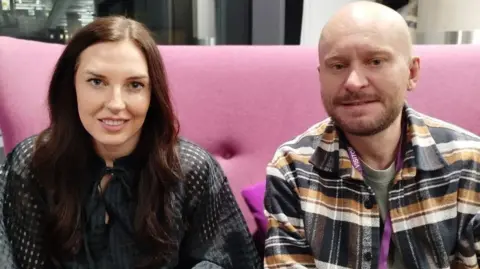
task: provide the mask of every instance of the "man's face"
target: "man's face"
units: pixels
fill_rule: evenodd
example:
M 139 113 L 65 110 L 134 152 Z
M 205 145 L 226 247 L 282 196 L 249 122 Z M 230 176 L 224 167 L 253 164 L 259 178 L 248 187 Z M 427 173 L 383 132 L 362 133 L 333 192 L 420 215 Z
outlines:
M 418 67 L 418 59 L 409 60 L 407 53 L 385 29 L 370 27 L 363 29 L 344 29 L 330 35 L 327 41 L 321 43 L 319 57 L 319 75 L 322 100 L 327 113 L 344 132 L 359 136 L 368 136 L 376 134 L 388 128 L 401 113 L 407 89 L 413 87 L 412 74 L 416 74 Z

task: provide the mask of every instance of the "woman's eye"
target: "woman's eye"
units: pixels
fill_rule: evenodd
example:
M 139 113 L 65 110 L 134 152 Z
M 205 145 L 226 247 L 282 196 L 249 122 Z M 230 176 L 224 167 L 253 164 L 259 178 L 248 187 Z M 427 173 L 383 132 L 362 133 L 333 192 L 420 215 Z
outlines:
M 88 82 L 93 86 L 97 87 L 102 85 L 103 84 L 102 80 L 98 79 L 94 79 L 96 78 L 92 79 L 89 79 Z
M 132 82 L 130 85 L 131 88 L 135 90 L 138 90 L 143 88 L 145 86 L 142 83 L 138 82 Z

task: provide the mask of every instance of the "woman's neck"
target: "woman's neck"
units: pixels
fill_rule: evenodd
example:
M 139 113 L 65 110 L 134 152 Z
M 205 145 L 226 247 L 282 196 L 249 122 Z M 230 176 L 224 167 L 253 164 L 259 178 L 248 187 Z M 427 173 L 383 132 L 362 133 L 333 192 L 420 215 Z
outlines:
M 105 161 L 107 167 L 113 167 L 114 160 L 130 155 L 134 151 L 138 143 L 138 138 L 133 138 L 120 145 L 108 145 L 102 144 L 95 140 L 95 150 L 98 155 Z

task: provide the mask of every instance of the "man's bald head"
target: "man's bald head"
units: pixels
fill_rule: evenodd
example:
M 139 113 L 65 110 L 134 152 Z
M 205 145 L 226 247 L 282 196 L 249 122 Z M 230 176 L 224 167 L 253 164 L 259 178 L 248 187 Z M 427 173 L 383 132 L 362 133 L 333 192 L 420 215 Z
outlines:
M 319 47 L 320 52 L 334 42 L 340 37 L 370 32 L 377 34 L 379 38 L 385 39 L 389 42 L 407 59 L 411 59 L 412 47 L 412 42 L 408 26 L 404 18 L 396 11 L 384 5 L 378 3 L 367 1 L 360 1 L 347 4 L 335 13 L 330 19 L 324 27 L 320 36 Z
M 418 79 L 419 69 L 419 59 L 411 56 L 411 40 L 407 24 L 401 15 L 386 6 L 372 2 L 361 1 L 349 4 L 340 9 L 329 21 L 323 29 L 319 44 L 319 78 L 321 86 L 321 94 L 324 107 L 336 124 L 346 133 L 356 136 L 371 136 L 381 132 L 400 122 L 402 109 L 405 101 L 407 91 L 414 88 Z

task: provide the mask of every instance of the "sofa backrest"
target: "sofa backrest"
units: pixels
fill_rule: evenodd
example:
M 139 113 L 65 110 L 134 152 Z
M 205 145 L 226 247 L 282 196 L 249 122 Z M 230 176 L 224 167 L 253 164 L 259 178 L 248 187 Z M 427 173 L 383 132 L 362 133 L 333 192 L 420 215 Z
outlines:
M 247 186 L 265 180 L 265 168 L 278 146 L 326 116 L 321 104 L 320 91 L 316 68 L 317 64 L 316 48 L 295 46 L 161 46 L 160 50 L 166 65 L 176 109 L 180 119 L 182 135 L 202 146 L 214 155 L 223 167 L 251 229 L 256 229 L 252 217 L 240 195 L 241 190 Z M 0 128 L 4 134 L 5 151 L 10 151 L 15 144 L 27 137 L 38 132 L 47 126 L 48 116 L 45 104 L 49 79 L 55 63 L 63 49 L 63 45 L 51 44 L 0 37 Z M 480 97 L 480 46 L 471 45 L 418 46 L 415 51 L 421 56 L 422 72 L 417 90 L 409 94 L 409 104 L 421 112 L 452 122 L 480 135 L 480 107 L 476 104 Z

